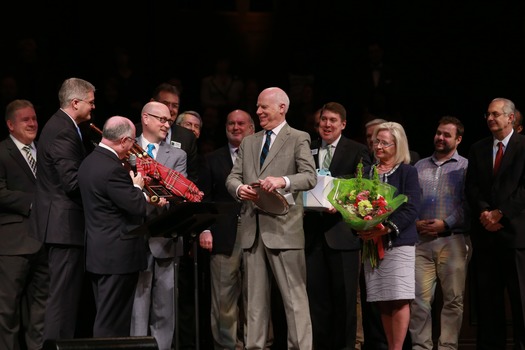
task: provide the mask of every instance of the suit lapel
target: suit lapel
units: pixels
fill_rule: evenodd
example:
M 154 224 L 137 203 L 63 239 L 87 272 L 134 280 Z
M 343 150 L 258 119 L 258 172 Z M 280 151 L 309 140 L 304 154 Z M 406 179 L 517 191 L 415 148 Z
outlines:
M 506 148 L 497 174 L 496 173 L 496 177 L 506 171 L 506 170 L 515 158 L 516 152 L 515 150 L 517 149 L 516 145 L 519 141 L 516 133 L 515 131 L 509 140 L 509 141 Z
M 33 173 L 24 156 L 20 151 L 16 145 L 11 139 L 12 138 L 8 137 L 8 142 L 7 147 L 10 154 L 14 160 L 20 167 L 32 182 L 36 182 L 36 179 Z

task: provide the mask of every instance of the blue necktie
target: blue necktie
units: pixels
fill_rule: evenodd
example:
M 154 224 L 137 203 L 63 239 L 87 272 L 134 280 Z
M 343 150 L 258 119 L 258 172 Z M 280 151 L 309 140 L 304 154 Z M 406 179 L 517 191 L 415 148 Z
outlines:
M 266 132 L 265 130 L 266 137 L 265 141 L 260 157 L 260 167 L 261 169 L 263 165 L 266 157 L 269 151 L 270 147 L 272 131 L 271 130 L 267 130 Z
M 150 157 L 154 159 L 153 153 L 153 149 L 155 149 L 155 145 L 150 143 L 149 145 L 148 143 L 147 149 L 147 153 Z

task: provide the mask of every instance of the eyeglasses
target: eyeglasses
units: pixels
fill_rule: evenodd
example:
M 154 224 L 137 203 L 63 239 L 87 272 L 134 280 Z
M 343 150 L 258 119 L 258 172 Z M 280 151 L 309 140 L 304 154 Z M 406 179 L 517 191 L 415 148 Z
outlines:
M 381 146 L 381 148 L 387 148 L 392 146 L 396 144 L 394 143 L 388 143 L 384 141 L 376 140 L 374 140 L 373 143 L 373 145 L 377 147 L 377 146 Z
M 160 121 L 161 124 L 167 123 L 171 126 L 174 122 L 173 120 L 163 117 L 160 117 L 146 112 L 146 114 L 155 118 Z
M 484 118 L 486 119 L 490 117 L 491 115 L 495 118 L 497 118 L 502 115 L 506 115 L 507 113 L 490 112 L 486 112 L 485 114 L 484 112 Z
M 179 109 L 179 103 L 175 103 L 167 101 L 159 101 L 162 103 L 166 105 L 167 107 L 175 109 Z
M 76 99 L 79 101 L 84 102 L 88 104 L 92 107 L 95 107 L 95 103 L 93 99 L 93 101 L 88 101 L 81 99 Z

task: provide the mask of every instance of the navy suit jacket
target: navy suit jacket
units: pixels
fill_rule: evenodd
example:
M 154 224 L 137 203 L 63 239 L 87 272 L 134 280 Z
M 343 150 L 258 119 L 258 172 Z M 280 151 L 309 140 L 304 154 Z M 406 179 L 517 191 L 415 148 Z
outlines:
M 226 179 L 230 173 L 233 165 L 228 144 L 206 155 L 199 179 L 199 187 L 204 193 L 204 197 L 203 201 L 215 202 L 217 206 L 222 206 L 226 213 L 218 217 L 214 224 L 210 227 L 213 237 L 213 247 L 212 254 L 222 254 L 231 255 L 236 238 L 238 217 L 240 210 L 241 204 L 232 197 L 225 186 Z
M 32 254 L 38 251 L 43 244 L 30 236 L 31 228 L 29 216 L 31 211 L 31 203 L 33 202 L 36 183 L 36 179 L 25 158 L 9 135 L 5 140 L 0 143 L 0 251 L 0 255 L 13 255 Z
M 86 154 L 83 142 L 78 133 L 75 124 L 65 112 L 59 109 L 49 120 L 43 128 L 39 139 L 37 157 L 37 178 L 36 195 L 33 209 L 36 238 L 45 243 L 77 245 L 81 247 L 84 243 L 84 216 L 77 177 L 79 167 Z
M 143 193 L 139 188 L 134 186 L 129 173 L 115 154 L 105 148 L 97 146 L 81 165 L 79 171 L 78 179 L 85 211 L 86 221 L 86 242 L 85 246 L 86 262 L 86 271 L 98 274 L 124 274 L 136 272 L 146 268 L 146 248 L 143 235 L 129 234 L 129 231 L 141 224 L 146 216 L 147 203 Z
M 360 240 L 343 220 L 340 213 L 331 214 L 326 212 L 320 212 L 305 210 L 304 223 L 306 246 L 307 249 L 314 241 L 314 236 L 318 234 L 324 234 L 327 243 L 330 248 L 340 250 L 356 250 L 360 249 Z M 365 166 L 371 163 L 367 146 L 342 136 L 333 154 L 329 169 L 332 177 L 354 178 L 357 166 L 361 160 Z M 311 147 L 317 170 L 319 167 L 319 150 L 321 146 L 321 141 L 317 140 L 312 143 Z
M 472 240 L 477 243 L 484 243 L 490 248 L 501 247 L 525 249 L 525 136 L 514 132 L 508 143 L 497 174 L 493 176 L 493 140 L 492 136 L 483 139 L 473 144 L 470 149 L 468 158 L 469 162 L 467 170 L 465 187 L 472 214 Z M 484 229 L 479 220 L 481 212 L 488 209 L 499 209 L 505 214 L 500 222 L 504 227 L 497 232 L 490 232 Z

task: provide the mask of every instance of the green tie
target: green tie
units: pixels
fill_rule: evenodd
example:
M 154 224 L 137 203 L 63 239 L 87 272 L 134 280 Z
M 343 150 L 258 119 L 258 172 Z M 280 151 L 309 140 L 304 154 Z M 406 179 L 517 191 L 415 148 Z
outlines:
M 332 159 L 332 149 L 331 145 L 327 145 L 325 146 L 326 150 L 326 153 L 324 157 L 323 164 L 323 169 L 329 169 L 330 164 Z

